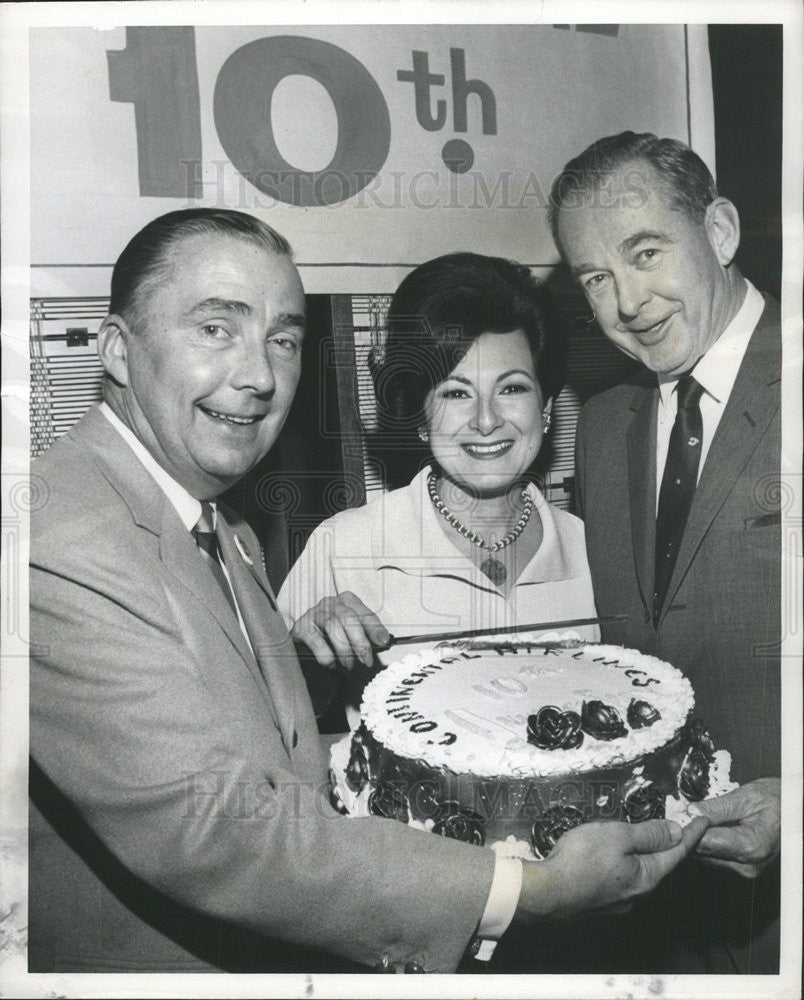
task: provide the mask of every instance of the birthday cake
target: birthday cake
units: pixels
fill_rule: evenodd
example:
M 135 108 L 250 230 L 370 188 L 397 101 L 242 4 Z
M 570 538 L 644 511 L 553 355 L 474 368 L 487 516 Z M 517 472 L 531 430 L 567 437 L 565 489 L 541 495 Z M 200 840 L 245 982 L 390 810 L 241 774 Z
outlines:
M 518 634 L 508 638 L 445 643 L 407 656 L 382 671 L 365 689 L 359 729 L 332 749 L 333 792 L 336 803 L 352 816 L 380 815 L 515 856 L 544 858 L 565 831 L 582 822 L 611 819 L 639 822 L 653 817 L 686 818 L 689 803 L 729 790 L 729 754 L 716 750 L 704 726 L 692 717 L 694 698 L 691 684 L 680 671 L 662 660 L 620 647 Z

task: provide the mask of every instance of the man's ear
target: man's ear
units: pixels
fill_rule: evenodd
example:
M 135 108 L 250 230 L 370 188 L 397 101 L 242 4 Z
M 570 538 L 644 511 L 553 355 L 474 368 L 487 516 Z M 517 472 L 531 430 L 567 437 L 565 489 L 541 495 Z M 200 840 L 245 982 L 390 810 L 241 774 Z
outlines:
M 127 346 L 128 338 L 132 336 L 130 329 L 123 318 L 116 314 L 110 314 L 104 320 L 98 332 L 97 339 L 98 356 L 107 375 L 111 377 L 114 382 L 122 386 L 128 386 Z
M 704 223 L 709 241 L 721 265 L 727 267 L 732 261 L 740 244 L 740 224 L 738 212 L 733 203 L 726 198 L 718 197 L 707 208 Z

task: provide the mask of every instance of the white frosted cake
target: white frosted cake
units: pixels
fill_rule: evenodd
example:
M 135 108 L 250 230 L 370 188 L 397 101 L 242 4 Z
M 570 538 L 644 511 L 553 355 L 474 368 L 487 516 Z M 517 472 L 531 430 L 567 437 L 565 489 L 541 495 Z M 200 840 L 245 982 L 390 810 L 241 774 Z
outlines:
M 505 640 L 491 639 L 444 644 L 405 657 L 385 669 L 365 688 L 359 730 L 333 749 L 334 796 L 351 815 L 382 815 L 474 843 L 491 845 L 513 855 L 545 857 L 561 834 L 578 823 L 600 819 L 625 819 L 634 823 L 656 816 L 684 814 L 686 803 L 728 789 L 728 754 L 716 752 L 702 724 L 690 721 L 695 699 L 690 682 L 672 665 L 632 650 L 571 640 L 549 642 L 523 633 Z

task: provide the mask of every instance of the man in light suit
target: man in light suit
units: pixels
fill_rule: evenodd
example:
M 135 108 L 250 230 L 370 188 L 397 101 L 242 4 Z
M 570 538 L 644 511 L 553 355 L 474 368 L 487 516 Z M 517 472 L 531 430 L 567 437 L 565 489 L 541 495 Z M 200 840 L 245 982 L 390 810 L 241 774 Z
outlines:
M 689 869 L 686 891 L 673 879 L 673 889 L 651 901 L 664 922 L 648 923 L 642 910 L 632 928 L 629 961 L 643 949 L 638 966 L 657 972 L 778 972 L 780 800 L 780 411 L 781 345 L 779 306 L 745 280 L 734 263 L 740 233 L 737 209 L 718 193 L 704 162 L 681 142 L 628 132 L 599 140 L 566 165 L 551 189 L 551 219 L 556 245 L 581 286 L 603 332 L 620 349 L 646 366 L 633 380 L 591 399 L 582 410 L 577 432 L 576 483 L 599 614 L 628 616 L 625 622 L 603 626 L 604 638 L 667 659 L 690 676 L 696 694 L 696 712 L 706 723 L 716 743 L 733 754 L 732 776 L 742 787 L 700 807 L 713 822 L 696 851 L 713 869 Z M 688 509 L 662 507 L 661 498 L 682 483 L 671 443 L 675 423 L 683 433 L 676 388 L 690 373 L 699 394 L 700 428 L 682 446 L 696 449 Z
M 453 971 L 473 939 L 497 939 L 512 918 L 531 923 L 627 902 L 650 889 L 686 855 L 709 823 L 701 818 L 683 832 L 673 823 L 587 825 L 569 833 L 546 863 L 499 862 L 492 851 L 420 833 L 389 819 L 342 819 L 328 803 L 326 759 L 293 648 L 273 600 L 254 533 L 237 515 L 214 500 L 262 459 L 281 430 L 298 381 L 304 332 L 304 294 L 285 239 L 252 217 L 223 209 L 195 209 L 163 215 L 134 237 L 114 267 L 110 313 L 98 333 L 99 352 L 106 374 L 105 399 L 34 464 L 32 473 L 47 500 L 31 519 L 31 771 L 29 967 L 31 971 L 173 971 L 211 969 L 238 971 Z

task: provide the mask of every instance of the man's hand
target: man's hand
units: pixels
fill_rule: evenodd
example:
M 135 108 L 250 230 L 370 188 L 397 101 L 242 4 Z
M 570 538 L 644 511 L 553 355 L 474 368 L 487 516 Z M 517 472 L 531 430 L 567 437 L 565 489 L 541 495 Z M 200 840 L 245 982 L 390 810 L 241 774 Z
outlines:
M 390 644 L 390 635 L 378 617 L 353 593 L 347 591 L 335 597 L 324 598 L 296 621 L 291 631 L 292 639 L 305 643 L 321 666 L 331 667 L 339 663 L 347 669 L 352 669 L 357 659 L 369 668 L 374 662 L 373 647 L 385 648 Z
M 729 868 L 745 878 L 756 878 L 779 854 L 781 814 L 780 804 L 781 784 L 779 778 L 762 778 L 746 784 L 722 796 L 696 803 L 697 810 L 710 820 L 711 825 L 697 847 L 697 853 L 708 865 Z
M 634 901 L 652 891 L 669 872 L 694 849 L 708 827 L 708 819 L 699 816 L 683 829 L 673 821 L 653 820 L 634 825 L 618 822 L 600 822 L 581 825 L 563 835 L 545 862 L 524 862 L 522 889 L 516 918 L 528 922 L 571 918 L 605 911 L 628 909 Z

